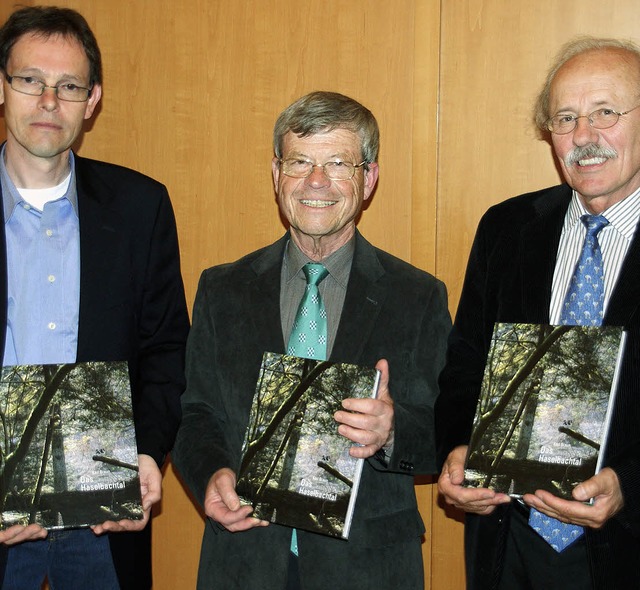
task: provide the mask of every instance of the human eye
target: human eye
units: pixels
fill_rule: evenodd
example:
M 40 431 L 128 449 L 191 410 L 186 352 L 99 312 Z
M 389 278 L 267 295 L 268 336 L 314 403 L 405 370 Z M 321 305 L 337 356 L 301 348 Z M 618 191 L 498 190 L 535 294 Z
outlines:
M 595 117 L 599 119 L 612 119 L 618 117 L 617 112 L 612 109 L 608 108 L 604 108 L 597 110 L 593 114 L 592 112 L 592 117 Z
M 58 89 L 64 90 L 64 91 L 73 93 L 77 92 L 82 89 L 77 85 L 73 83 L 66 83 L 58 85 Z
M 562 114 L 554 116 L 554 120 L 555 122 L 561 125 L 566 125 L 571 124 L 575 121 L 577 117 L 575 115 L 569 114 Z
M 302 158 L 293 158 L 285 160 L 286 166 L 291 169 L 298 170 L 304 170 L 308 168 L 312 163 Z
M 31 86 L 38 87 L 44 85 L 44 82 L 41 81 L 34 77 L 28 76 L 23 77 L 17 76 L 18 80 L 20 80 L 20 82 L 26 86 Z

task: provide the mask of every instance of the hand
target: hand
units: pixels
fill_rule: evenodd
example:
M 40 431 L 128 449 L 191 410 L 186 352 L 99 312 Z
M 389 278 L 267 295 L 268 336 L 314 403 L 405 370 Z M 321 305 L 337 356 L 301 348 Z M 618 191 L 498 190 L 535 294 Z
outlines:
M 487 515 L 494 511 L 497 505 L 507 503 L 512 500 L 507 494 L 499 493 L 487 488 L 467 488 L 462 486 L 464 479 L 464 464 L 468 446 L 458 446 L 450 452 L 444 465 L 438 481 L 438 490 L 447 503 L 467 512 L 483 515 Z
M 250 516 L 253 510 L 251 506 L 241 504 L 235 489 L 236 479 L 235 473 L 230 468 L 222 468 L 214 473 L 209 480 L 205 493 L 204 506 L 206 515 L 232 532 L 247 530 L 259 526 L 268 526 L 268 522 Z
M 31 541 L 46 538 L 48 531 L 39 525 L 35 524 L 31 524 L 27 526 L 17 525 L 12 526 L 5 530 L 0 532 L 0 543 L 10 546 L 27 541 Z
M 337 432 L 361 446 L 353 446 L 350 450 L 350 456 L 358 458 L 367 458 L 372 456 L 389 441 L 394 425 L 394 412 L 393 401 L 388 389 L 389 375 L 388 362 L 383 359 L 376 364 L 376 368 L 381 371 L 378 395 L 375 399 L 371 398 L 349 398 L 342 401 L 343 410 L 336 411 L 334 418 L 339 424 Z
M 571 523 L 596 529 L 600 528 L 624 506 L 624 500 L 617 475 L 611 468 L 604 468 L 602 471 L 575 487 L 572 493 L 574 500 L 565 500 L 543 490 L 538 490 L 533 494 L 526 494 L 523 498 L 525 503 L 545 514 L 565 523 Z M 594 498 L 593 504 L 583 504 L 592 498 Z
M 91 528 L 95 534 L 99 535 L 108 532 L 139 531 L 145 528 L 150 517 L 152 506 L 160 501 L 162 493 L 162 474 L 154 459 L 148 455 L 144 454 L 138 454 L 138 462 L 143 513 L 143 518 L 139 520 L 123 519 L 119 521 L 106 521 L 101 524 L 92 526 Z

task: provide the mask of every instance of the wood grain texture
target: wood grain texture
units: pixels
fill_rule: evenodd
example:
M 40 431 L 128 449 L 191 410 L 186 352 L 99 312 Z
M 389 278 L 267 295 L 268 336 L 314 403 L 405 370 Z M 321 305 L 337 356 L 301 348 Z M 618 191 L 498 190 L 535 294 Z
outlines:
M 583 1 L 516 3 L 505 0 L 416 0 L 333 2 L 322 0 L 246 0 L 238 3 L 219 0 L 110 0 L 57 0 L 54 4 L 76 8 L 85 15 L 95 32 L 103 53 L 105 79 L 102 105 L 77 146 L 81 154 L 135 168 L 166 183 L 172 197 L 180 236 L 183 275 L 189 303 L 193 301 L 200 272 L 208 266 L 232 260 L 277 238 L 284 230 L 275 202 L 270 172 L 272 126 L 279 112 L 297 97 L 316 89 L 334 90 L 353 96 L 374 111 L 381 128 L 380 181 L 374 196 L 359 225 L 364 234 L 377 245 L 439 276 L 448 286 L 452 313 L 457 303 L 469 250 L 479 217 L 492 204 L 521 193 L 559 182 L 548 144 L 537 140 L 531 120 L 531 106 L 550 60 L 561 43 L 579 33 L 632 37 L 637 35 L 636 0 Z M 194 588 L 203 521 L 169 464 L 165 475 L 163 500 L 154 520 L 154 589 Z M 423 547 L 426 590 L 462 590 L 464 586 L 461 515 L 442 509 L 430 478 L 417 487 L 420 508 L 428 529 Z M 0 4 L 2 20 L 13 10 L 12 2 Z

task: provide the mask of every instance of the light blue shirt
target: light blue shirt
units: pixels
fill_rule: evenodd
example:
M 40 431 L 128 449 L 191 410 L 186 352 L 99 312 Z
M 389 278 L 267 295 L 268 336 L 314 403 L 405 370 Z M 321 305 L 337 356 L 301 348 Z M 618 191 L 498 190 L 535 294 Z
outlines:
M 77 349 L 80 287 L 80 245 L 74 160 L 70 153 L 71 178 L 65 195 L 57 200 L 46 203 L 41 213 L 24 201 L 6 171 L 3 151 L 0 155 L 0 170 L 6 238 L 7 271 L 7 325 L 3 365 L 71 363 L 76 361 Z

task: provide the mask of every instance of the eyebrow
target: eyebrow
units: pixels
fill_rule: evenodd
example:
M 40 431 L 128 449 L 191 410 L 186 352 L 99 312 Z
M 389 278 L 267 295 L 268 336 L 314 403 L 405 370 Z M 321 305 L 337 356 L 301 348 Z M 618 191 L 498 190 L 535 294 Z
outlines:
M 599 108 L 603 108 L 604 106 L 608 106 L 613 104 L 611 100 L 606 100 L 602 99 L 595 102 L 593 106 L 593 110 L 589 111 L 589 115 L 594 110 L 598 110 Z M 577 113 L 577 110 L 569 107 L 564 107 L 555 111 L 555 114 L 566 112 Z
M 339 152 L 331 155 L 324 161 L 326 162 L 332 159 L 340 159 L 346 161 L 354 157 L 344 152 Z M 287 155 L 287 158 L 293 158 L 291 157 L 301 158 L 305 158 L 311 161 L 312 157 L 303 152 L 297 151 L 293 151 Z
M 36 67 L 27 67 L 25 68 L 21 68 L 14 70 L 13 75 L 17 75 L 21 77 L 36 77 L 44 79 L 47 78 L 47 73 Z M 65 72 L 59 76 L 57 82 L 68 80 L 84 84 L 85 78 L 80 75 L 68 73 Z

